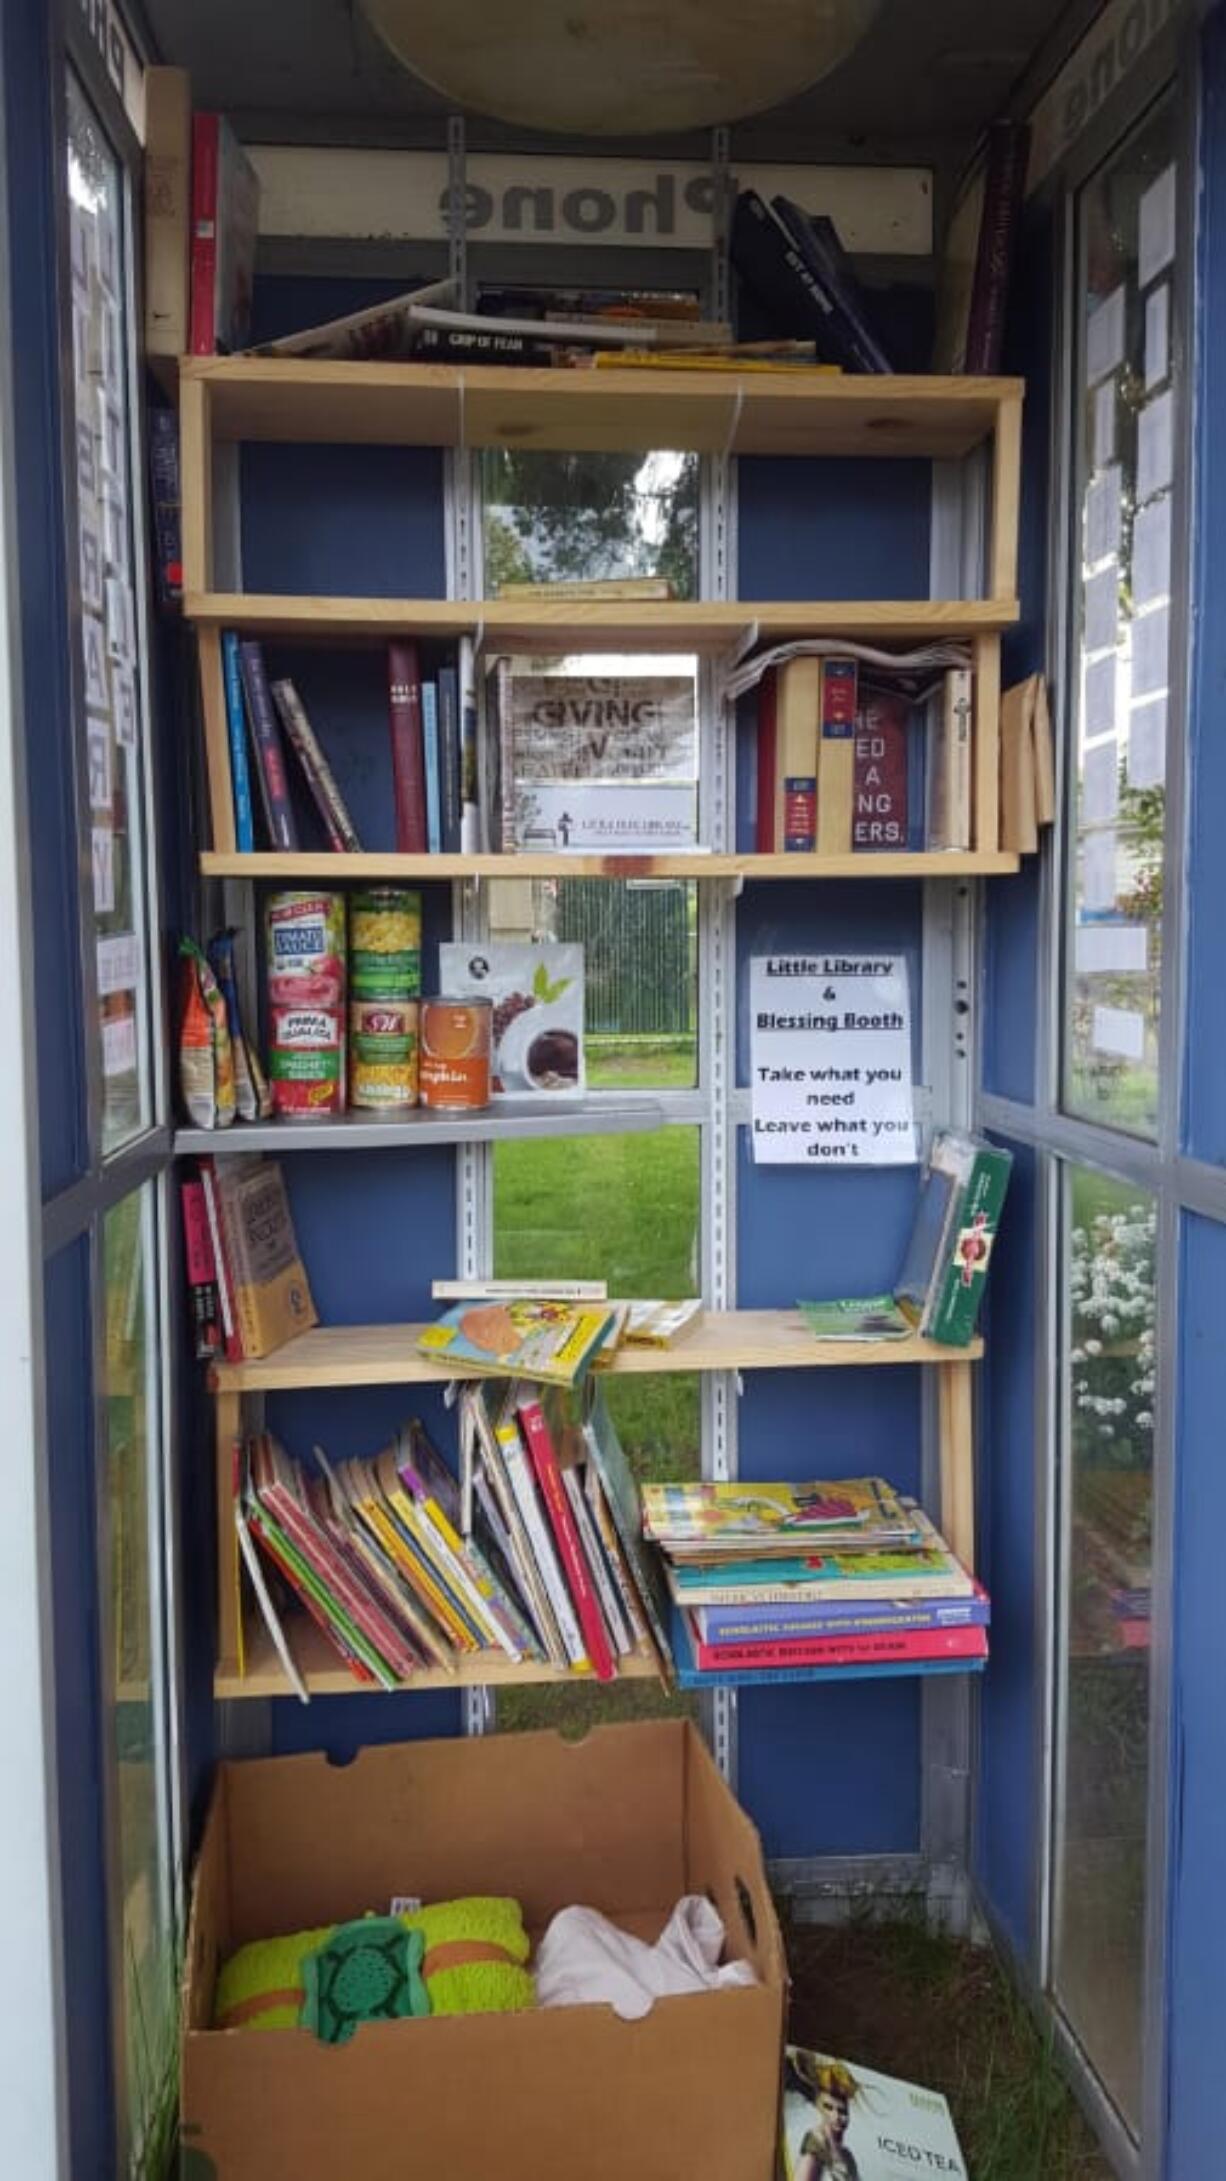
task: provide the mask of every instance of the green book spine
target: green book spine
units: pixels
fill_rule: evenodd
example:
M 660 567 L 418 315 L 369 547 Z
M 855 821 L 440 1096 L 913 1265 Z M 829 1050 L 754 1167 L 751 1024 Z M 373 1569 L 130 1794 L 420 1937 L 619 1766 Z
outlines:
M 1010 1153 L 994 1148 L 978 1149 L 954 1227 L 951 1250 L 938 1277 L 928 1330 L 933 1341 L 954 1347 L 968 1345 L 974 1334 L 1012 1163 Z

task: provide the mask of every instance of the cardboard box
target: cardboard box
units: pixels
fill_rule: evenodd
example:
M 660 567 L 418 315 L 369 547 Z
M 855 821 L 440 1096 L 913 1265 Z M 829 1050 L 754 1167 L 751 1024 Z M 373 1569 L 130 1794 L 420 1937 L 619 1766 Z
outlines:
M 319 1755 L 221 1765 L 194 1880 L 185 1983 L 182 2082 L 183 2181 L 558 2181 L 581 2174 L 584 2181 L 772 2181 L 787 1995 L 785 1958 L 756 1831 L 723 1782 L 695 1728 L 671 1720 L 598 1728 L 577 1744 L 543 1732 L 370 1748 L 342 1767 Z M 726 1924 L 729 1954 L 754 1964 L 758 1986 L 660 2000 L 640 2022 L 623 2022 L 605 2005 L 364 2025 L 346 2046 L 324 2047 L 307 2030 L 211 2030 L 218 1964 L 242 1942 L 387 1908 L 395 1893 L 441 1900 L 473 1891 L 516 1896 L 535 1941 L 557 1909 L 580 1902 L 653 1941 L 681 1894 L 708 1892 Z

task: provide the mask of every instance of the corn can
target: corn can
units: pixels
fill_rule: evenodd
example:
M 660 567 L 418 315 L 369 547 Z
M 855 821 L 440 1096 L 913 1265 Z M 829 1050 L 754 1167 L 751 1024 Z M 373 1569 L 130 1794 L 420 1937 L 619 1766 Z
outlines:
M 492 1008 L 490 999 L 435 997 L 421 1001 L 420 1016 L 421 1047 L 419 1069 L 420 1102 L 425 1108 L 454 1111 L 479 1110 L 490 1103 Z
M 418 1100 L 418 1002 L 411 1000 L 376 1000 L 354 999 L 349 1009 L 349 1053 L 350 1103 L 354 1109 L 392 1111 L 415 1107 Z
M 270 1006 L 344 1008 L 346 980 L 346 898 L 341 894 L 296 890 L 276 893 L 269 898 L 266 911 L 267 991 Z
M 354 893 L 350 916 L 350 989 L 353 1000 L 406 1000 L 418 998 L 421 988 L 421 893 L 415 889 L 379 886 Z
M 339 1009 L 314 1005 L 272 1007 L 270 1011 L 269 1072 L 275 1117 L 289 1120 L 330 1119 L 346 1111 L 346 1090 L 344 1019 Z

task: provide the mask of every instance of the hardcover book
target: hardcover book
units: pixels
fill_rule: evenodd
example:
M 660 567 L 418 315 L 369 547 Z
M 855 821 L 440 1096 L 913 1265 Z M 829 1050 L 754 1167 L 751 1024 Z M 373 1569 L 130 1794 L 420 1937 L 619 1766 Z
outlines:
M 520 1400 L 518 1407 L 519 1422 L 536 1477 L 537 1484 L 553 1533 L 564 1575 L 578 1617 L 585 1653 L 599 1681 L 614 1679 L 615 1665 L 592 1576 L 568 1495 L 565 1491 L 551 1434 L 542 1408 L 536 1400 Z
M 235 812 L 236 841 L 239 852 L 250 852 L 255 846 L 254 819 L 248 752 L 248 733 L 243 691 L 243 678 L 238 635 L 232 631 L 224 631 L 222 639 L 223 674 Z
M 246 346 L 250 333 L 259 197 L 258 179 L 228 120 L 217 113 L 197 112 L 192 123 L 192 218 L 190 264 L 191 304 L 190 346 L 193 354 L 231 353 Z
M 944 673 L 928 700 L 927 743 L 927 847 L 934 851 L 962 851 L 971 847 L 973 678 L 968 668 L 950 668 Z
M 838 1633 L 796 1638 L 790 1636 L 709 1643 L 702 1640 L 691 1616 L 690 1632 L 695 1665 L 701 1670 L 719 1673 L 782 1667 L 813 1667 L 953 1659 L 984 1661 L 988 1654 L 988 1640 L 983 1627 L 921 1628 Z
M 396 850 L 403 854 L 425 854 L 428 842 L 420 667 L 415 643 L 399 639 L 388 645 L 388 685 Z
M 271 692 L 287 737 L 299 761 L 303 775 L 326 831 L 330 847 L 337 852 L 360 852 L 361 843 L 329 763 L 321 748 L 308 715 L 293 681 L 283 677 L 271 683 Z
M 283 745 L 265 669 L 262 648 L 258 641 L 244 638 L 239 645 L 241 671 L 270 845 L 275 849 L 296 852 L 299 846 L 297 827 L 290 800 Z
M 855 740 L 854 810 L 851 847 L 860 852 L 903 851 L 910 847 L 908 781 L 908 744 L 912 707 L 910 699 L 902 692 L 863 684 Z
M 818 843 L 818 750 L 821 710 L 822 659 L 814 655 L 787 659 L 776 675 L 775 742 L 774 840 L 776 847 L 788 852 L 813 853 Z
M 772 854 L 777 846 L 775 800 L 777 752 L 777 676 L 772 672 L 763 677 L 758 689 L 756 723 L 756 793 L 754 849 L 757 854 Z
M 150 358 L 178 359 L 190 349 L 189 272 L 192 122 L 190 77 L 185 69 L 152 66 L 144 72 L 145 129 L 144 146 L 144 271 L 145 354 Z
M 750 1553 L 788 1558 L 815 1540 L 822 1548 L 852 1550 L 916 1541 L 915 1523 L 891 1487 L 878 1477 L 813 1483 L 645 1483 L 642 1488 L 642 1530 L 674 1559 L 743 1557 Z
M 987 1627 L 992 1612 L 986 1591 L 976 1582 L 972 1595 L 960 1598 L 904 1601 L 886 1597 L 873 1601 L 803 1601 L 765 1606 L 758 1604 L 700 1607 L 691 1614 L 701 1641 L 711 1644 L 780 1640 L 791 1641 L 839 1635 L 930 1630 L 940 1628 Z
M 822 854 L 843 854 L 852 849 L 855 805 L 856 743 L 858 668 L 854 659 L 825 658 L 821 665 L 821 700 L 817 798 L 817 849 Z
M 954 1347 L 966 1345 L 974 1335 L 1012 1164 L 1011 1153 L 978 1137 L 945 1130 L 934 1139 L 922 1187 L 914 1243 L 896 1289 L 903 1308 L 917 1316 L 919 1330 L 937 1342 Z M 934 1227 L 938 1236 L 928 1271 L 928 1249 Z
M 868 323 L 863 297 L 849 267 L 832 223 L 826 218 L 820 225 L 784 195 L 771 198 L 771 208 L 821 293 L 827 297 L 831 306 L 831 325 L 843 354 L 835 359 L 858 371 L 889 374 L 893 369 L 887 354 Z
M 318 1322 L 307 1276 L 298 1250 L 280 1166 L 274 1159 L 242 1156 L 218 1162 L 201 1162 L 215 1199 L 240 1355 L 249 1360 L 264 1357 Z

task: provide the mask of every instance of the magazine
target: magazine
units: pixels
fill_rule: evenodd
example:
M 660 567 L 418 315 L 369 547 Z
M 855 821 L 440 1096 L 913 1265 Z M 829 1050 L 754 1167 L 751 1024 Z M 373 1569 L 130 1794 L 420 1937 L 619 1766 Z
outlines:
M 914 1541 L 915 1523 L 890 1486 L 879 1478 L 793 1483 L 644 1483 L 642 1490 L 644 1532 L 675 1558 L 793 1554 L 811 1540 L 824 1550 L 871 1549 Z
M 493 1096 L 581 1096 L 585 1090 L 584 1035 L 584 949 L 578 944 L 489 941 L 478 943 L 443 943 L 439 950 L 440 989 L 457 998 L 484 996 L 492 1001 L 491 1089 Z
M 520 1377 L 563 1386 L 578 1385 L 608 1337 L 615 1315 L 608 1306 L 586 1306 L 557 1301 L 512 1298 L 493 1302 L 460 1302 L 436 1324 L 422 1329 L 416 1344 L 419 1351 L 440 1365 L 457 1367 L 458 1375 L 486 1374 L 509 1378 Z
M 860 1340 L 904 1338 L 912 1331 L 911 1324 L 891 1293 L 867 1297 L 820 1301 L 800 1301 L 797 1306 L 809 1331 L 819 1340 Z
M 786 2051 L 782 2124 L 781 2160 L 785 2181 L 905 2181 L 919 2173 L 941 2175 L 947 2181 L 967 2181 L 967 2170 L 946 2099 L 935 2092 L 826 2055 L 791 2046 Z

